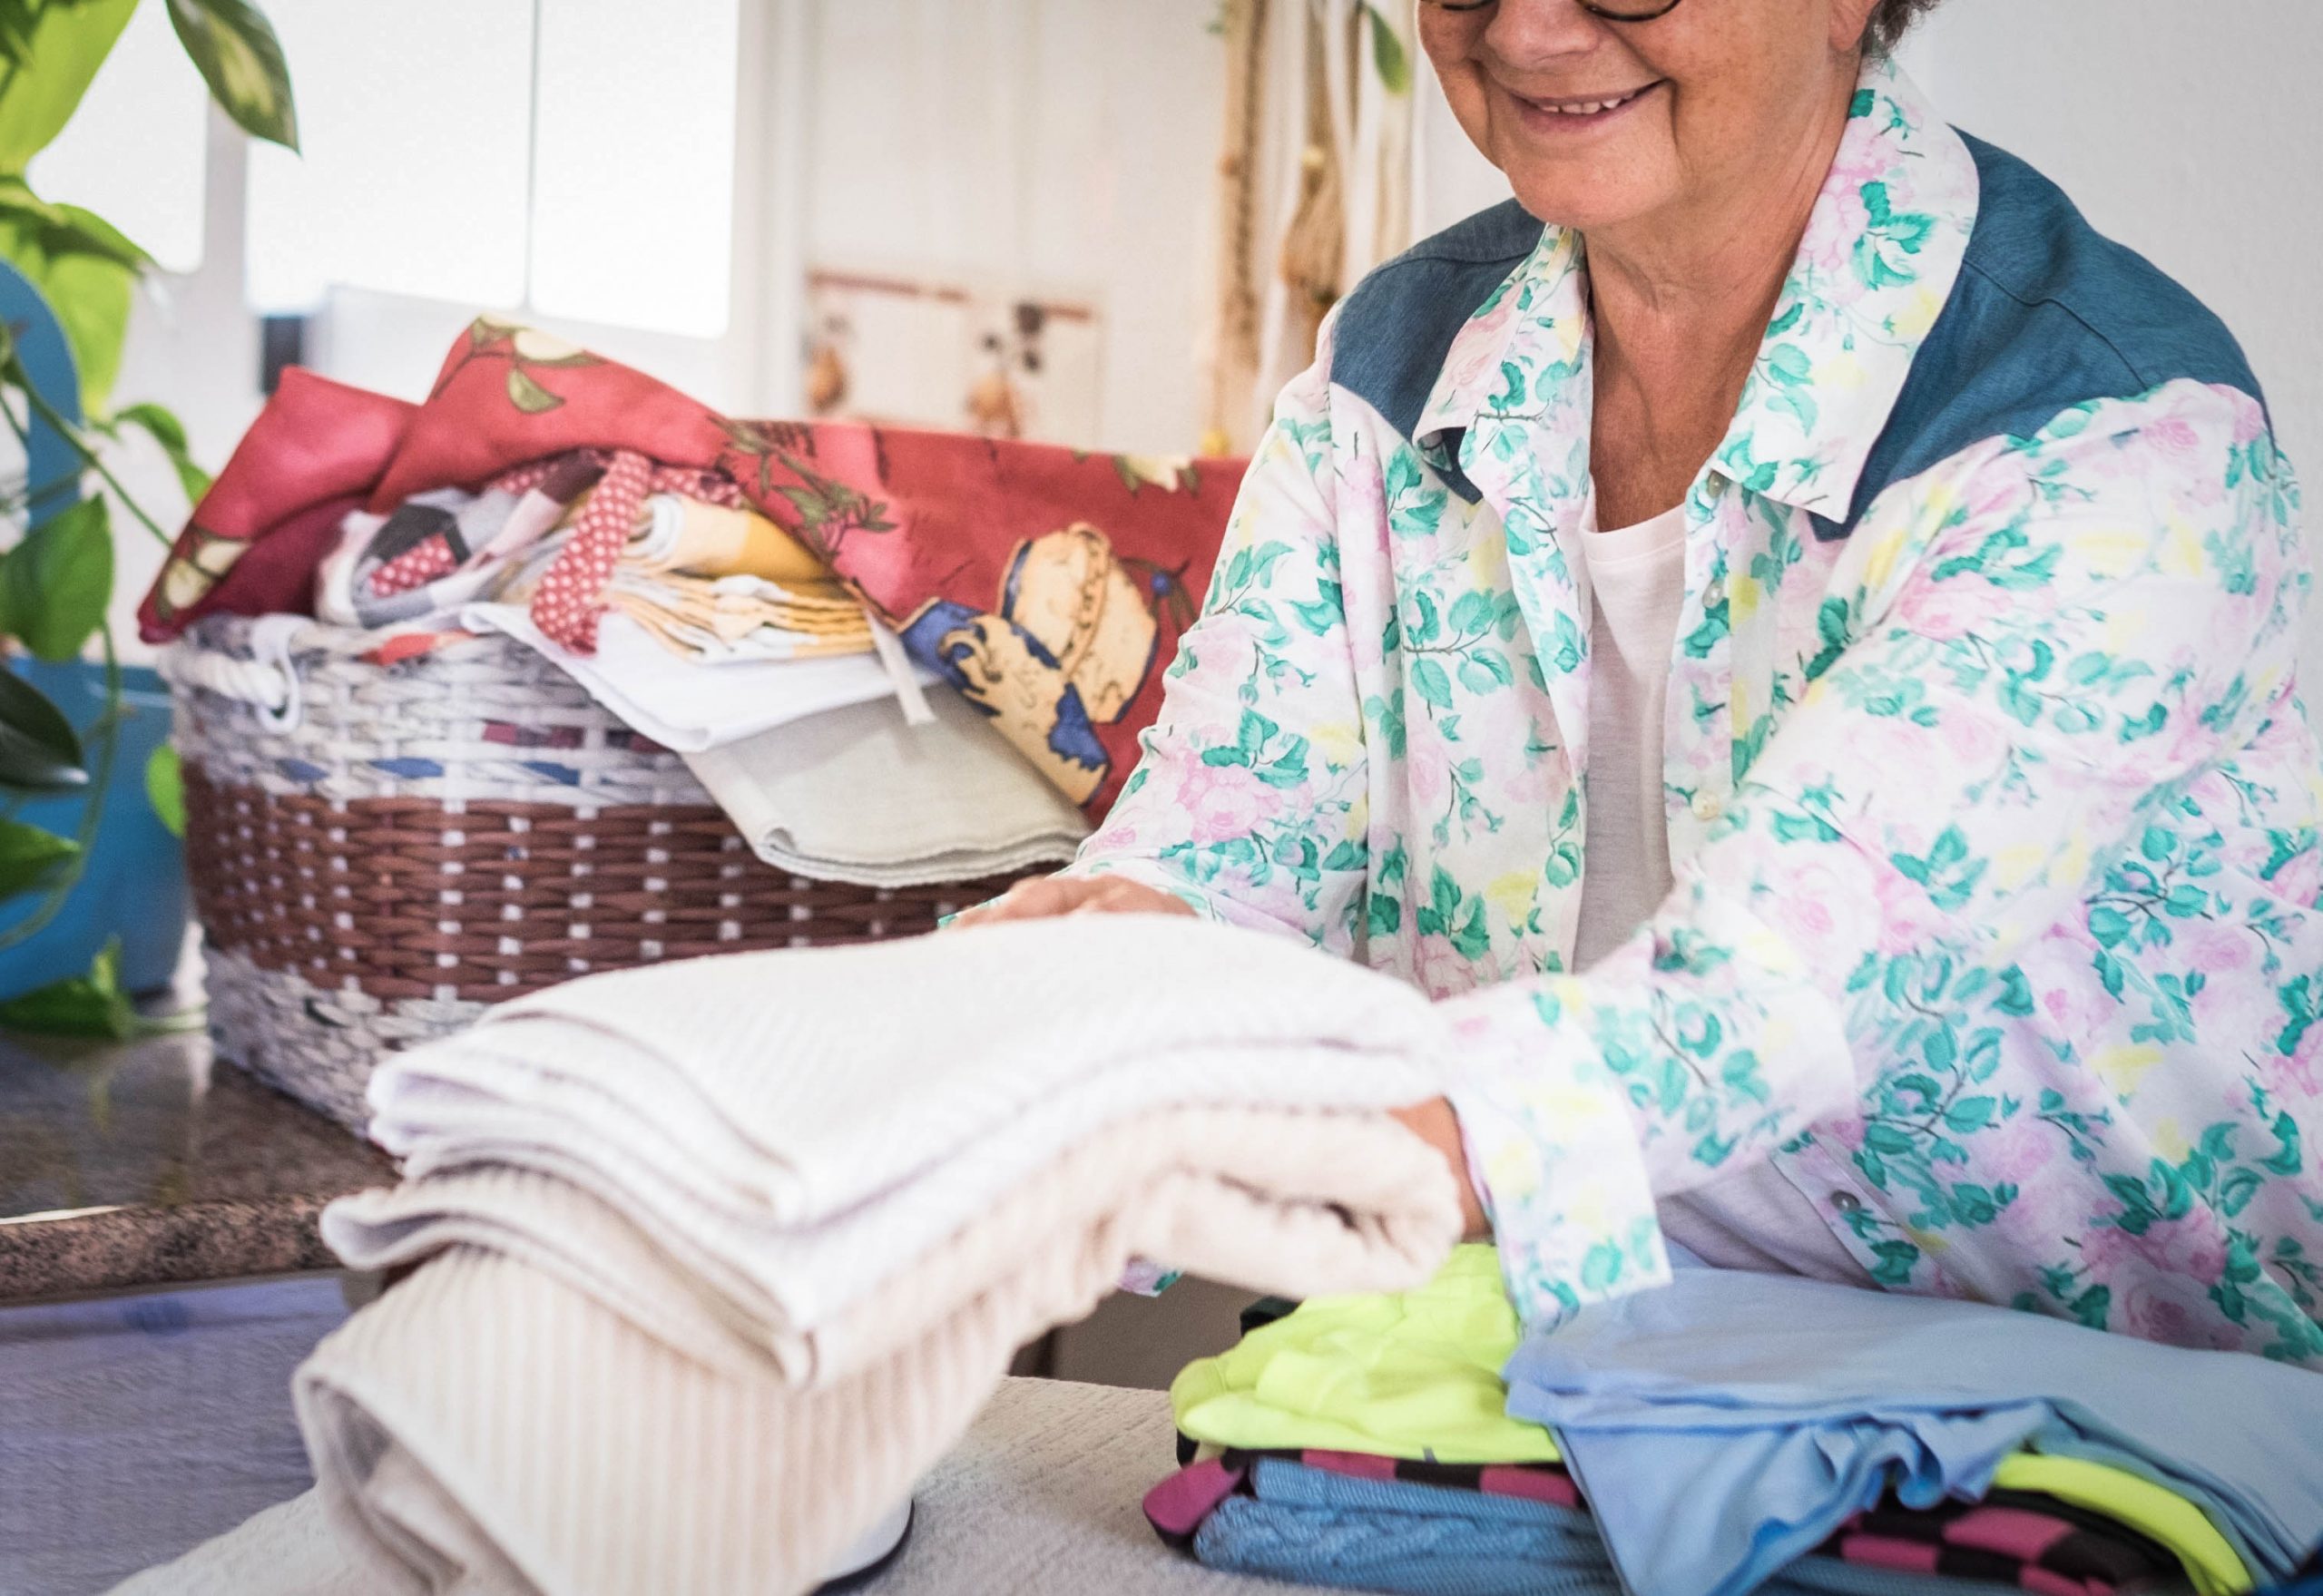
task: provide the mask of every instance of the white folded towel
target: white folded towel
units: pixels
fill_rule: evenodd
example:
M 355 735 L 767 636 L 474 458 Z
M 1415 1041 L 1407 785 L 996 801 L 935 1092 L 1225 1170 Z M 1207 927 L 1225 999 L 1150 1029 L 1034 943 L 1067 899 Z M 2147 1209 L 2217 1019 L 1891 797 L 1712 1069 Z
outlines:
M 795 720 L 847 706 L 896 697 L 897 685 L 886 665 L 874 654 L 701 665 L 683 661 L 655 641 L 632 618 L 615 612 L 601 616 L 595 654 L 577 655 L 542 634 L 522 605 L 472 602 L 459 611 L 460 624 L 472 632 L 499 632 L 529 647 L 575 680 L 593 698 L 632 729 L 675 752 L 696 751 L 745 738 Z
M 1014 749 L 982 714 L 956 693 L 940 688 L 926 699 L 932 720 L 911 726 L 896 702 L 880 700 L 825 712 L 683 757 L 688 765 L 763 861 L 804 876 L 887 887 L 973 880 L 1071 859 L 1089 828 L 1083 814 Z
M 1258 1289 L 1299 1294 L 1398 1288 L 1426 1279 L 1457 1234 L 1457 1191 L 1439 1156 L 1379 1111 L 1435 1093 L 1443 1033 L 1416 992 L 1285 941 L 1171 918 L 1100 916 L 978 930 L 878 948 L 742 955 L 593 978 L 515 1003 L 469 1035 L 392 1060 L 374 1079 L 378 1132 L 411 1157 L 405 1188 L 334 1205 L 326 1231 L 352 1261 L 369 1268 L 436 1256 L 319 1349 L 296 1388 L 322 1498 L 357 1558 L 397 1591 L 680 1593 L 800 1591 L 960 1434 L 1021 1343 L 1094 1307 L 1134 1254 Z
M 381 1268 L 418 1210 L 440 1199 L 426 1178 L 482 1165 L 544 1171 L 613 1203 L 722 1300 L 728 1323 L 758 1325 L 762 1345 L 799 1379 L 857 1356 L 828 1332 L 848 1307 L 940 1241 L 948 1229 L 1093 1129 L 1170 1103 L 1388 1107 L 1434 1095 L 1441 1033 L 1433 1009 L 1416 990 L 1283 939 L 1172 917 L 1098 916 L 1015 925 L 863 948 L 769 952 L 652 966 L 594 977 L 504 1005 L 468 1033 L 387 1060 L 371 1079 L 372 1136 L 403 1159 L 417 1185 L 334 1206 L 324 1234 L 355 1268 Z
M 668 1324 L 667 1297 L 683 1293 L 679 1273 L 634 1281 L 618 1307 L 518 1257 L 462 1245 L 436 1258 L 328 1340 L 299 1374 L 296 1394 L 325 1503 L 350 1552 L 394 1591 L 644 1596 L 799 1591 L 960 1436 L 1024 1341 L 1093 1308 L 1132 1252 L 1168 1257 L 1214 1278 L 1293 1294 L 1407 1288 L 1439 1265 L 1457 1230 L 1457 1198 L 1440 1158 L 1382 1115 L 1239 1110 L 1155 1112 L 1094 1136 L 858 1307 L 864 1346 L 890 1345 L 858 1369 L 816 1386 L 796 1385 L 738 1341 L 709 1336 L 674 1345 L 639 1322 Z M 626 1222 L 576 1193 L 560 1209 L 581 1256 Z

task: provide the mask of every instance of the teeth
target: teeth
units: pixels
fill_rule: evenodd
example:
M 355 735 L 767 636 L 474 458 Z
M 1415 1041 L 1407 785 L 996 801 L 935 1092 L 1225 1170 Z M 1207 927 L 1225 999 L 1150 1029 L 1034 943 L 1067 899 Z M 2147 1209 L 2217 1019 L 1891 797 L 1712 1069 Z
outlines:
M 1541 105 L 1541 109 L 1554 114 L 1575 115 L 1590 115 L 1611 110 L 1627 103 L 1636 95 L 1632 94 L 1612 100 L 1561 105 Z

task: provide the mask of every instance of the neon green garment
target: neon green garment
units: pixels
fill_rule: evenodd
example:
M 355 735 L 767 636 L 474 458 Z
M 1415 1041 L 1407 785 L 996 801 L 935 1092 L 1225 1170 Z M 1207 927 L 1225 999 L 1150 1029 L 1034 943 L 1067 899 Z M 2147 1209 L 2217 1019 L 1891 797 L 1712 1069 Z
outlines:
M 1321 1297 L 1247 1336 L 1233 1349 L 1188 1365 L 1170 1387 L 1178 1428 L 1198 1444 L 1264 1450 L 1318 1448 L 1457 1464 L 1555 1462 L 1561 1454 L 1546 1428 L 1507 1416 L 1502 1370 L 1521 1336 L 1492 1246 L 1462 1245 L 1428 1285 L 1402 1294 Z M 2081 1460 L 2022 1453 L 2002 1462 L 1994 1483 L 1998 1487 L 2042 1494 L 2104 1515 L 2161 1543 L 2181 1562 L 2200 1596 L 2239 1596 L 2254 1583 L 2233 1548 L 2200 1509 L 2165 1488 L 2118 1469 Z
M 1321 1448 L 1452 1463 L 1551 1462 L 1561 1455 L 1545 1428 L 1505 1415 L 1502 1370 L 1521 1335 L 1491 1246 L 1458 1247 L 1438 1275 L 1424 1288 L 1398 1294 L 1326 1297 L 1310 1300 L 1279 1321 L 1260 1327 L 1226 1353 L 1188 1365 L 1170 1388 L 1179 1429 L 1197 1441 L 1249 1448 Z
M 2238 1596 L 2253 1589 L 2254 1581 L 2237 1552 L 2199 1507 L 2163 1486 L 2108 1465 L 2077 1459 L 2021 1452 L 2001 1462 L 1993 1483 L 1996 1488 L 2040 1494 L 2099 1514 L 2137 1531 L 2171 1552 L 2184 1567 L 2200 1596 Z

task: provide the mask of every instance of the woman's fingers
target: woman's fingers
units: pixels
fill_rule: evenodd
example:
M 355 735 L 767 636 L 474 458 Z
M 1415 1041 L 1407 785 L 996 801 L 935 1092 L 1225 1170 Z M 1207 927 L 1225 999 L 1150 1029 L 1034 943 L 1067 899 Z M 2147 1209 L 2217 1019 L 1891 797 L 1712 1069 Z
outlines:
M 1079 914 L 1116 913 L 1193 913 L 1189 906 L 1173 896 L 1118 877 L 1092 878 L 1045 876 L 1019 881 L 995 899 L 962 912 L 949 922 L 949 928 L 957 929 L 1012 921 L 1058 917 Z
M 1193 911 L 1181 899 L 1146 886 L 1118 877 L 1103 877 L 1083 884 L 1094 888 L 1066 912 L 1073 914 L 1128 913 L 1191 915 Z
M 1084 880 L 1044 876 L 1024 879 L 1013 885 L 998 897 L 963 912 L 949 923 L 953 929 L 1014 920 L 1054 917 L 1071 912 L 1084 893 L 1096 883 Z

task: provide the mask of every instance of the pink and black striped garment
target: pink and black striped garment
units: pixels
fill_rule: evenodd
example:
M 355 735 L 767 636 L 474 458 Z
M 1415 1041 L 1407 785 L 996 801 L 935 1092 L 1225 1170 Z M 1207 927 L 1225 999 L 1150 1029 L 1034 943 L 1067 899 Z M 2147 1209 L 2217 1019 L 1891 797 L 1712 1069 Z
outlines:
M 1887 1501 L 1849 1520 L 1815 1554 L 1867 1566 L 2016 1587 L 2044 1596 L 2111 1596 L 2137 1590 L 2173 1588 L 2183 1581 L 2184 1567 L 2168 1549 L 2126 1525 L 2046 1496 L 1995 1489 L 1978 1503 L 1948 1502 L 1923 1510 Z M 1149 1522 L 1164 1542 L 1183 1548 L 1219 1503 L 1246 1485 L 1251 1462 L 1268 1456 L 1343 1475 L 1527 1499 L 1557 1508 L 1586 1509 L 1570 1473 L 1558 1464 L 1456 1464 L 1318 1449 L 1270 1451 L 1230 1449 L 1212 1458 L 1194 1461 L 1195 1444 L 1181 1434 L 1178 1448 L 1183 1466 L 1149 1492 L 1142 1505 Z

